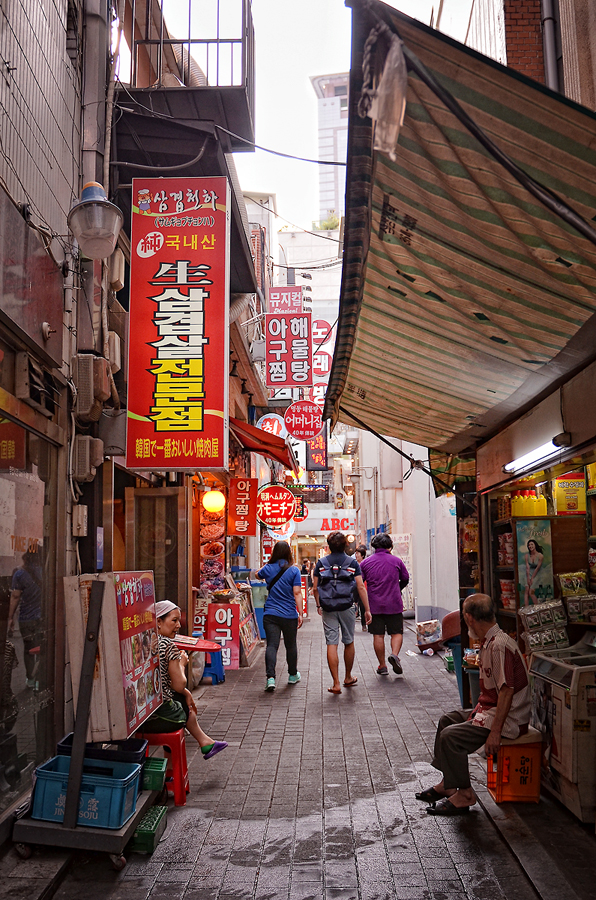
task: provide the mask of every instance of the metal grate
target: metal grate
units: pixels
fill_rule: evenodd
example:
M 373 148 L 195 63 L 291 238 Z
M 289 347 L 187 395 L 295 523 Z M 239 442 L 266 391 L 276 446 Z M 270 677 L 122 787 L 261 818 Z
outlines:
M 246 87 L 251 103 L 254 96 L 254 33 L 250 0 L 149 0 L 132 0 L 133 20 L 136 24 L 132 53 L 132 87 L 145 87 L 151 84 L 164 84 L 164 76 L 173 73 L 186 86 L 225 87 Z

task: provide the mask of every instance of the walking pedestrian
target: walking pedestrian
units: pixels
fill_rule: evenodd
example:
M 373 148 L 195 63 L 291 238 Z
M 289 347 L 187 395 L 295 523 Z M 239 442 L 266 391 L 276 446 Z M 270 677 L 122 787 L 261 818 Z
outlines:
M 373 634 L 373 645 L 378 661 L 377 675 L 387 675 L 388 671 L 385 656 L 385 633 L 390 634 L 391 650 L 388 660 L 396 674 L 401 675 L 403 671 L 399 656 L 403 641 L 403 603 L 401 591 L 409 582 L 409 575 L 405 565 L 400 558 L 391 554 L 393 543 L 389 535 L 382 533 L 374 536 L 371 541 L 371 545 L 375 551 L 374 555 L 364 559 L 361 566 L 363 577 L 366 582 L 372 620 L 368 627 L 368 631 Z
M 327 541 L 330 553 L 318 561 L 315 567 L 313 577 L 313 590 L 318 612 L 322 617 L 327 649 L 327 662 L 334 682 L 328 691 L 334 694 L 342 694 L 339 678 L 339 664 L 338 647 L 341 631 L 341 638 L 344 648 L 345 675 L 343 685 L 352 688 L 357 682 L 357 678 L 351 675 L 355 656 L 354 635 L 356 613 L 352 597 L 352 587 L 356 585 L 364 606 L 366 623 L 372 621 L 366 593 L 358 561 L 345 553 L 346 537 L 342 532 L 333 532 L 328 535 Z
M 301 576 L 299 568 L 294 564 L 290 545 L 284 541 L 279 541 L 275 545 L 268 563 L 257 573 L 257 577 L 267 583 L 268 594 L 264 609 L 263 624 L 266 636 L 266 652 L 265 656 L 266 672 L 266 692 L 275 691 L 276 682 L 275 677 L 277 655 L 281 636 L 283 634 L 289 676 L 287 684 L 297 684 L 302 678 L 297 669 L 297 630 L 303 624 L 302 605 Z
M 365 609 L 359 594 L 358 587 L 355 582 L 354 584 L 352 594 L 354 602 L 357 607 L 361 623 L 362 630 L 367 632 L 367 625 L 365 619 Z M 354 554 L 355 558 L 360 565 L 366 557 L 367 553 L 366 545 L 362 544 L 355 548 Z

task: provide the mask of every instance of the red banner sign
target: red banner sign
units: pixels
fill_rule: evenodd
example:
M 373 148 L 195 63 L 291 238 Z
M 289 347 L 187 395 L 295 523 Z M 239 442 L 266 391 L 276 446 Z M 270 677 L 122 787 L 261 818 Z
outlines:
M 321 431 L 323 426 L 322 419 L 322 410 L 317 404 L 311 401 L 304 400 L 293 403 L 286 411 L 284 417 L 284 423 L 289 434 L 298 440 L 307 440 L 316 437 Z
M 240 621 L 241 609 L 240 604 L 229 604 L 209 603 L 207 617 L 207 638 L 222 645 L 222 660 L 224 667 L 234 670 L 239 668 L 240 654 Z
M 257 532 L 257 501 L 258 479 L 246 478 L 232 478 L 230 482 L 228 508 L 228 534 L 241 536 L 248 535 L 254 536 Z
M 312 379 L 311 313 L 280 313 L 282 314 L 266 314 L 266 384 L 270 387 L 297 387 L 311 385 Z
M 194 471 L 198 468 L 228 468 L 228 427 L 229 189 L 226 177 L 179 179 L 133 179 L 130 292 L 127 443 L 126 466 L 134 469 Z
M 268 305 L 268 313 L 275 313 L 286 312 L 297 313 L 303 312 L 303 293 L 301 287 L 293 286 L 278 286 L 269 290 Z
M 260 522 L 266 526 L 275 529 L 280 528 L 288 523 L 293 518 L 296 506 L 295 497 L 289 489 L 282 485 L 267 485 L 259 489 L 257 503 L 257 515 Z

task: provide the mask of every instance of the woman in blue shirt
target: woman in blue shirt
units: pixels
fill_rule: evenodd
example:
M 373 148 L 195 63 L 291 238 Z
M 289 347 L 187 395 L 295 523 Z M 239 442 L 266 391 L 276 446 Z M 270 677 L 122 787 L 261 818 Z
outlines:
M 287 542 L 281 541 L 275 544 L 269 561 L 257 574 L 258 578 L 267 582 L 268 596 L 265 604 L 263 622 L 266 635 L 266 691 L 271 692 L 275 690 L 275 667 L 281 634 L 283 634 L 289 675 L 288 684 L 295 684 L 302 678 L 297 670 L 297 630 L 302 624 L 302 596 L 300 571 L 293 563 L 291 548 Z

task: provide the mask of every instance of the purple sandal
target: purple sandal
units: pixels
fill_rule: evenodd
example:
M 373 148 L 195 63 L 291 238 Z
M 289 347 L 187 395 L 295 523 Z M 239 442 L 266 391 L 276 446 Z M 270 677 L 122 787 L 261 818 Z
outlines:
M 203 754 L 203 758 L 206 760 L 209 759 L 221 751 L 228 747 L 228 743 L 224 741 L 215 741 L 212 747 L 208 752 Z

